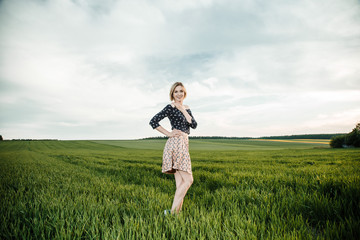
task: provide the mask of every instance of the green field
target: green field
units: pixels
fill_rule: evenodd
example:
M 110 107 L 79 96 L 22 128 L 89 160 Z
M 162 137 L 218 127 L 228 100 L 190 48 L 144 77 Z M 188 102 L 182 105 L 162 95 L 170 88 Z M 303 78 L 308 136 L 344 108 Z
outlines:
M 228 139 L 190 139 L 190 151 L 192 160 L 194 183 L 185 197 L 182 214 L 164 217 L 163 210 L 170 208 L 175 190 L 175 182 L 172 175 L 161 174 L 161 159 L 165 139 L 120 141 L 0 141 L 0 201 L 0 239 L 360 239 L 360 149 L 329 149 L 328 140 L 293 140 L 279 141 L 254 139 L 250 140 Z

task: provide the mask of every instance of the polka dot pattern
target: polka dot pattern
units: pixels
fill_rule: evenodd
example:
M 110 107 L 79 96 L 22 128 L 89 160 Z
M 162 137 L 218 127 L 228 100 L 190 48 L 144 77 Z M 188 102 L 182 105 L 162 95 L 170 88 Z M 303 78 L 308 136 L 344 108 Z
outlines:
M 159 122 L 166 117 L 168 117 L 170 121 L 172 128 L 173 129 L 177 129 L 182 131 L 185 133 L 190 134 L 190 127 L 194 129 L 197 127 L 197 123 L 192 114 L 190 110 L 191 109 L 186 109 L 186 110 L 192 118 L 192 122 L 190 123 L 188 122 L 182 112 L 175 107 L 174 107 L 170 104 L 168 104 L 165 108 L 153 117 L 149 123 L 152 127 L 154 129 L 160 126 Z
M 162 173 L 172 174 L 177 170 L 185 171 L 192 174 L 191 165 L 191 161 L 189 153 L 188 135 L 184 133 L 180 136 L 174 137 L 169 138 L 166 143 L 163 154 Z

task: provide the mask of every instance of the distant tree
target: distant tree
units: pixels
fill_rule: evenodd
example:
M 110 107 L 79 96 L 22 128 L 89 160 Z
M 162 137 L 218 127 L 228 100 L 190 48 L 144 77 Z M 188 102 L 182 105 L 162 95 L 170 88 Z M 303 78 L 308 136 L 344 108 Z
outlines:
M 360 123 L 358 123 L 354 129 L 348 134 L 346 135 L 345 144 L 349 146 L 358 147 L 360 147 Z
M 360 147 L 360 123 L 358 123 L 354 129 L 349 133 L 345 135 L 335 136 L 331 138 L 330 145 L 333 148 L 341 148 L 345 146 L 352 147 Z
M 0 141 L 3 141 L 3 138 L 1 134 L 0 137 Z
M 330 146 L 333 148 L 342 148 L 344 146 L 345 142 L 346 135 L 341 135 L 339 136 L 335 136 L 332 138 L 331 138 L 330 142 Z

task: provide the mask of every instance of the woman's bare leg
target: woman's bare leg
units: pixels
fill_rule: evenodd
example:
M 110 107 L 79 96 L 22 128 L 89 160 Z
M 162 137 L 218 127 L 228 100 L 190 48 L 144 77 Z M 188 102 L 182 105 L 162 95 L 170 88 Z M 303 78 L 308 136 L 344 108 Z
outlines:
M 192 184 L 193 182 L 193 178 L 192 174 L 182 171 L 176 171 L 175 179 L 177 183 L 177 187 L 174 198 L 173 204 L 171 210 L 172 213 L 179 213 L 181 209 L 183 201 L 184 198 L 188 190 Z M 181 182 L 180 180 L 181 177 Z M 179 185 L 178 183 L 179 181 Z
M 184 182 L 183 179 L 180 174 L 179 171 L 176 171 L 174 175 L 176 184 L 176 189 L 178 189 L 183 183 Z M 181 209 L 183 202 L 184 201 L 181 201 L 180 206 L 177 208 Z

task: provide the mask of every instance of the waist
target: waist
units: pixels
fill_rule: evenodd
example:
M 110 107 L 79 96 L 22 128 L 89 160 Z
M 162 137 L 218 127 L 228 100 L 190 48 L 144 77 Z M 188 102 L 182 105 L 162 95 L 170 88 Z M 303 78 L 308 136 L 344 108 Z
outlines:
M 188 138 L 188 134 L 184 132 L 181 131 L 181 135 L 172 137 L 169 138 L 177 138 L 181 137 Z
M 190 128 L 181 128 L 172 126 L 172 130 L 176 129 L 179 130 L 183 133 L 189 135 L 190 133 Z

